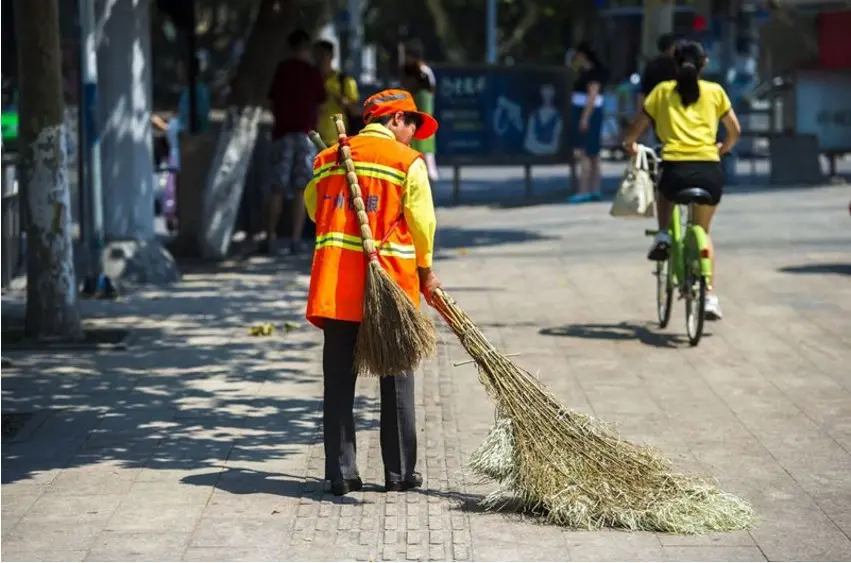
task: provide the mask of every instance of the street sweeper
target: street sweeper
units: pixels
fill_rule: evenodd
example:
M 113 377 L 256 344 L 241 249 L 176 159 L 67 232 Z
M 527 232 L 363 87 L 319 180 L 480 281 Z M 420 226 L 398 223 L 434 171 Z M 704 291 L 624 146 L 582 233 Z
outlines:
M 361 489 L 363 485 L 357 469 L 353 407 L 356 377 L 361 373 L 380 376 L 381 418 L 380 438 L 385 471 L 386 490 L 401 491 L 421 486 L 423 480 L 415 470 L 417 456 L 413 368 L 436 350 L 436 332 L 430 319 L 420 309 L 420 292 L 429 300 L 441 283 L 431 268 L 436 220 L 427 169 L 420 153 L 408 147 L 412 139 L 429 139 L 439 127 L 434 117 L 418 110 L 409 92 L 387 89 L 367 99 L 363 107 L 365 127 L 357 136 L 347 137 L 342 116 L 337 116 L 338 144 L 321 151 L 314 161 L 314 177 L 304 192 L 308 216 L 316 223 L 316 240 L 306 314 L 308 321 L 324 331 L 323 367 L 324 375 L 323 425 L 325 457 L 325 477 L 336 496 Z

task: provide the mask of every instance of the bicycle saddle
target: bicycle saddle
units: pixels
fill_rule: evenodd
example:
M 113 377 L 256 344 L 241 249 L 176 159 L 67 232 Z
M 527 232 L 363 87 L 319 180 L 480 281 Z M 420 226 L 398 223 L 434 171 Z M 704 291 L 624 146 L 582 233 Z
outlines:
M 689 187 L 677 193 L 675 203 L 687 205 L 692 203 L 710 205 L 712 204 L 712 195 L 705 189 L 698 187 Z

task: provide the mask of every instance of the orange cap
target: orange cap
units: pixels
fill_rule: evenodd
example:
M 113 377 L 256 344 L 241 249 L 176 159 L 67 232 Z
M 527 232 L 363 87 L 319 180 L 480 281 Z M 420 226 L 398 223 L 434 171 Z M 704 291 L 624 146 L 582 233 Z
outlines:
M 438 128 L 438 122 L 434 117 L 426 113 L 418 111 L 415 103 L 410 93 L 404 90 L 396 89 L 387 89 L 379 92 L 370 97 L 364 102 L 363 109 L 364 122 L 368 123 L 379 117 L 401 112 L 417 114 L 422 119 L 422 125 L 415 131 L 414 138 L 418 140 L 423 140 L 433 136 Z

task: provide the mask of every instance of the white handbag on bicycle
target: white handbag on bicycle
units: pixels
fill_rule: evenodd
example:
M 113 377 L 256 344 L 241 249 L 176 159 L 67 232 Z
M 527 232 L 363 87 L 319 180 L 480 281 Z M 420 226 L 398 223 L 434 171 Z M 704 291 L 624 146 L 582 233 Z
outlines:
M 639 152 L 630 159 L 610 210 L 610 215 L 614 217 L 637 218 L 649 218 L 655 216 L 655 185 L 650 171 L 647 147 L 639 146 Z

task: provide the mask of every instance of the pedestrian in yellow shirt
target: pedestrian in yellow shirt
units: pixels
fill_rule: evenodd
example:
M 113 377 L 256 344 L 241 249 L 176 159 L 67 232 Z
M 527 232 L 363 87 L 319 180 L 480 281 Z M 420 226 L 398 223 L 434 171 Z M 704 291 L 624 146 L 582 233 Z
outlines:
M 323 78 L 328 99 L 319 107 L 318 126 L 318 132 L 325 144 L 329 146 L 337 142 L 337 131 L 332 119 L 334 114 L 343 114 L 348 133 L 352 134 L 356 132 L 351 130 L 350 115 L 358 115 L 360 108 L 358 87 L 355 79 L 333 68 L 334 46 L 329 40 L 319 40 L 314 45 L 314 58 Z
M 353 406 L 357 374 L 354 368 L 355 345 L 363 315 L 364 286 L 367 263 L 344 169 L 338 161 L 338 148 L 336 144 L 318 154 L 314 162 L 314 177 L 305 191 L 305 204 L 308 215 L 315 221 L 317 235 L 305 317 L 324 332 L 323 361 L 324 388 L 323 425 L 325 456 L 325 476 L 334 495 L 341 495 L 361 489 L 363 485 L 357 468 Z M 384 90 L 366 100 L 362 111 L 367 124 L 361 133 L 347 139 L 370 227 L 376 241 L 379 262 L 415 305 L 419 304 L 421 291 L 428 301 L 441 283 L 432 271 L 433 248 L 436 220 L 426 166 L 420 153 L 409 147 L 411 140 L 431 137 L 437 128 L 437 121 L 430 115 L 419 111 L 410 93 L 402 90 Z M 379 382 L 381 402 L 380 437 L 386 491 L 401 491 L 419 487 L 423 478 L 416 472 L 417 446 L 413 372 L 383 375 Z

